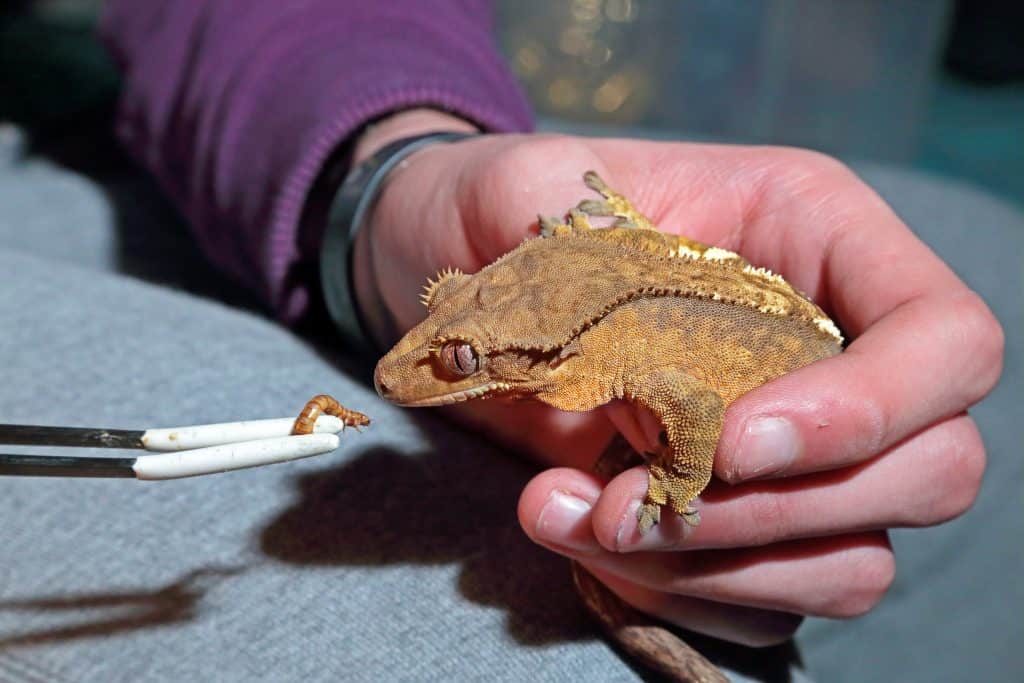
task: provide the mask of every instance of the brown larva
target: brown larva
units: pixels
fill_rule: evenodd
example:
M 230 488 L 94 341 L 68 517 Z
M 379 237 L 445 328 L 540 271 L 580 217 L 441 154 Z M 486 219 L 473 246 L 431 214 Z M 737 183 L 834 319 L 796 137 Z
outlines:
M 370 424 L 370 418 L 364 414 L 346 408 L 330 395 L 321 394 L 314 397 L 307 402 L 295 421 L 291 433 L 295 435 L 309 434 L 313 433 L 315 421 L 322 413 L 340 418 L 347 427 L 362 427 Z

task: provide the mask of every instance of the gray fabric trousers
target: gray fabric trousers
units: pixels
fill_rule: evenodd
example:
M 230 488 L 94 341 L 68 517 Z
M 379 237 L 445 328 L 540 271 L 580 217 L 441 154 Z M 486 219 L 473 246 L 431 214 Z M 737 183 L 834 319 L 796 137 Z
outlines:
M 532 465 L 423 411 L 406 411 L 384 404 L 329 347 L 320 347 L 245 309 L 245 298 L 201 264 L 172 212 L 130 176 L 100 185 L 17 152 L 17 137 L 7 130 L 0 140 L 0 422 L 97 425 L 113 427 L 164 426 L 292 414 L 314 393 L 327 392 L 374 417 L 372 430 L 346 433 L 335 454 L 291 464 L 165 483 L 112 480 L 6 478 L 0 486 L 0 681 L 636 680 L 641 677 L 596 635 L 572 592 L 566 561 L 530 544 L 518 527 L 514 510 L 519 491 L 535 470 Z M 1020 428 L 1023 217 L 1007 205 L 963 186 L 889 169 L 861 167 L 862 174 L 994 308 L 1008 331 L 1009 349 L 1003 384 L 975 412 L 989 449 L 990 465 L 980 499 L 969 515 L 939 528 L 893 533 L 900 571 L 892 591 L 872 614 L 852 622 L 808 621 L 797 640 L 808 675 L 818 681 L 1009 681 L 1022 679 L 1022 544 Z M 769 657 L 754 654 L 755 670 L 783 680 Z

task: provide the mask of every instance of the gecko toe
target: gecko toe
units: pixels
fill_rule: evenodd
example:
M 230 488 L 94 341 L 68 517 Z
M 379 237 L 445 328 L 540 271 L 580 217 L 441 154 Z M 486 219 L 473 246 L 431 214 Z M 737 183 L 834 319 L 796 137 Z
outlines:
M 588 199 L 580 201 L 577 205 L 576 209 L 581 212 L 590 216 L 610 216 L 614 215 L 614 208 L 605 201 Z
M 660 522 L 661 506 L 653 503 L 642 503 L 637 512 L 639 534 L 643 535 L 649 532 L 653 526 Z

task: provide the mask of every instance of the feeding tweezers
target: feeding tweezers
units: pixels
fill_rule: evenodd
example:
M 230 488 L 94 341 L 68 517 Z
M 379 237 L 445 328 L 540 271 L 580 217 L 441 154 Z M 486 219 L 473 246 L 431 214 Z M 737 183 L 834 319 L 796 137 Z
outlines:
M 292 435 L 295 418 L 282 418 L 156 429 L 134 430 L 0 424 L 0 445 L 141 449 L 160 453 L 135 457 L 64 456 L 0 453 L 0 475 L 88 477 L 132 477 L 144 480 L 161 480 L 208 474 L 264 465 L 318 455 L 336 449 L 340 443 L 337 433 L 343 430 L 347 421 L 334 415 L 320 414 L 312 425 L 312 433 Z

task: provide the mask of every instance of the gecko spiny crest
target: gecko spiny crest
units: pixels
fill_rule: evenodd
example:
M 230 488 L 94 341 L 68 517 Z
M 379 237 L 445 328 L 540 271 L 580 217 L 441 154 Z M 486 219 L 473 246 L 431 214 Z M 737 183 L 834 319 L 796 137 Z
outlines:
M 429 310 L 433 302 L 440 287 L 446 283 L 463 277 L 464 273 L 460 269 L 456 268 L 447 267 L 437 273 L 434 279 L 428 278 L 423 291 L 420 296 L 421 303 Z

